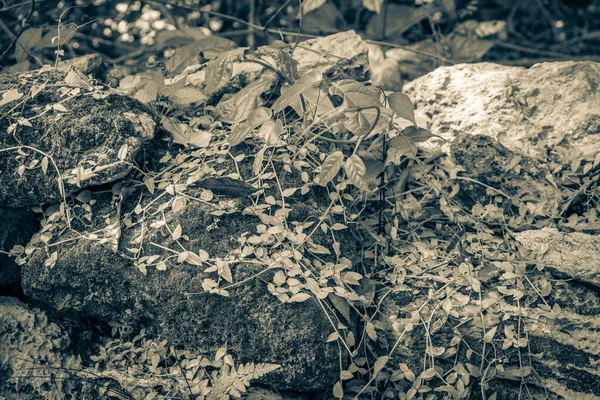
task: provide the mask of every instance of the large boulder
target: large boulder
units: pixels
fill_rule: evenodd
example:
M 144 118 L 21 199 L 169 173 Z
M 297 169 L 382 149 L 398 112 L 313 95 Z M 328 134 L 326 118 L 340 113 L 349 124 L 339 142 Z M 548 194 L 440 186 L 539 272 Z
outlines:
M 381 324 L 387 335 L 387 349 L 394 348 L 389 366 L 401 365 L 395 374 L 398 385 L 406 391 L 424 386 L 443 387 L 442 391 L 458 396 L 466 396 L 469 390 L 489 396 L 496 392 L 499 399 L 517 398 L 524 384 L 531 395 L 554 399 L 600 399 L 600 374 L 595 366 L 600 362 L 599 324 L 596 317 L 600 311 L 600 301 L 597 295 L 600 254 L 597 236 L 580 233 L 563 233 L 546 227 L 540 230 L 523 231 L 515 237 L 524 246 L 520 253 L 500 254 L 497 261 L 466 259 L 445 276 L 436 276 L 437 280 L 408 280 L 385 300 L 383 307 L 385 317 Z M 434 361 L 435 369 L 423 368 L 423 354 Z M 447 378 L 445 384 L 438 380 L 439 375 Z
M 414 101 L 418 114 L 427 118 L 426 128 L 450 141 L 460 134 L 477 134 L 490 136 L 509 149 L 538 158 L 544 158 L 550 152 L 558 154 L 560 162 L 567 163 L 579 158 L 592 160 L 600 150 L 600 141 L 596 140 L 600 129 L 600 117 L 597 111 L 600 107 L 600 63 L 587 61 L 583 62 L 570 61 L 537 64 L 528 69 L 500 65 L 491 63 L 463 64 L 440 68 L 407 84 L 403 90 Z
M 46 69 L 18 75 L 0 75 L 0 92 L 4 98 L 0 102 L 0 162 L 0 182 L 3 189 L 0 193 L 0 205 L 14 207 L 44 204 L 56 202 L 84 187 L 109 183 L 125 176 L 133 167 L 135 156 L 145 143 L 154 137 L 156 125 L 148 109 L 137 100 L 97 90 L 80 73 L 63 74 Z
M 193 351 L 212 352 L 226 344 L 238 362 L 262 362 L 282 365 L 280 369 L 265 376 L 262 381 L 278 389 L 308 392 L 327 390 L 337 380 L 339 364 L 339 347 L 325 341 L 333 328 L 321 305 L 306 285 L 319 279 L 319 269 L 334 269 L 335 256 L 324 254 L 324 247 L 332 248 L 333 240 L 319 229 L 302 244 L 311 223 L 327 214 L 328 197 L 319 198 L 309 194 L 296 198 L 287 197 L 287 233 L 283 227 L 282 211 L 272 215 L 264 207 L 257 210 L 247 198 L 238 197 L 244 182 L 225 180 L 221 188 L 218 180 L 202 180 L 186 188 L 182 185 L 152 195 L 145 190 L 129 194 L 127 199 L 115 203 L 109 194 L 91 194 L 83 208 L 73 211 L 72 231 L 59 234 L 66 226 L 61 213 L 54 213 L 31 245 L 38 246 L 23 269 L 23 286 L 26 294 L 59 310 L 71 310 L 122 326 L 122 330 L 134 332 L 142 326 L 150 333 Z M 355 244 L 351 237 L 337 231 L 336 236 L 342 254 L 349 258 L 355 253 Z M 296 250 L 290 252 L 283 242 L 297 240 Z M 212 187 L 213 193 L 227 193 L 218 198 L 197 186 Z M 295 181 L 288 177 L 285 184 L 292 185 Z M 304 234 L 302 226 L 308 223 Z

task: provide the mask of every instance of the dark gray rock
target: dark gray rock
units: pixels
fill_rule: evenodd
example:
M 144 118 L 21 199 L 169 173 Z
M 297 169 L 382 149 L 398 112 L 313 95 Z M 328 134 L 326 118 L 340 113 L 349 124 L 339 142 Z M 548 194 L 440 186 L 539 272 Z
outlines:
M 14 207 L 27 206 L 57 202 L 63 197 L 59 187 L 59 177 L 65 186 L 65 194 L 69 195 L 85 187 L 109 183 L 123 177 L 131 170 L 136 155 L 144 143 L 153 138 L 156 125 L 147 108 L 137 101 L 127 97 L 95 91 L 90 93 L 85 87 L 78 87 L 76 81 L 65 82 L 65 73 L 31 71 L 25 74 L 0 76 L 0 93 L 5 94 L 12 90 L 22 94 L 21 98 L 9 102 L 0 107 L 0 150 L 0 183 L 3 189 L 0 193 L 0 205 Z M 129 148 L 122 161 L 118 157 L 118 152 L 126 143 Z
M 34 212 L 29 210 L 0 207 L 0 250 L 4 253 L 0 253 L 0 286 L 6 286 L 11 285 L 19 281 L 20 277 L 20 268 L 12 257 L 4 252 L 10 252 L 15 245 L 26 246 L 31 237 L 39 230 L 39 222 Z
M 46 249 L 38 242 L 39 250 L 35 251 L 23 269 L 23 285 L 26 294 L 46 303 L 58 310 L 72 310 L 107 321 L 117 321 L 134 333 L 142 325 L 150 333 L 166 339 L 173 345 L 179 345 L 192 351 L 213 352 L 226 343 L 236 361 L 280 364 L 282 368 L 265 376 L 262 381 L 275 388 L 305 392 L 328 390 L 338 377 L 339 350 L 335 342 L 324 343 L 333 328 L 315 297 L 299 303 L 282 303 L 266 289 L 276 271 L 281 271 L 284 266 L 272 268 L 259 261 L 230 263 L 233 280 L 228 297 L 207 293 L 204 279 L 210 277 L 225 287 L 230 284 L 205 269 L 218 261 L 239 255 L 240 237 L 255 232 L 260 221 L 256 216 L 240 214 L 246 199 L 224 199 L 219 203 L 232 212 L 214 216 L 215 207 L 201 202 L 189 201 L 183 209 L 175 212 L 171 208 L 173 198 L 169 195 L 150 205 L 155 196 L 136 193 L 121 205 L 121 231 L 118 239 L 118 251 L 114 251 L 114 234 L 106 224 L 116 222 L 117 210 L 107 195 L 94 196 L 92 225 L 73 223 L 77 232 L 55 237 L 50 241 L 66 241 L 61 245 Z M 326 206 L 307 197 L 295 203 L 289 216 L 288 221 L 310 221 L 321 216 Z M 177 253 L 182 250 L 178 242 L 196 254 L 206 251 L 210 257 L 202 266 L 177 261 Z M 342 253 L 349 257 L 356 252 L 353 240 L 338 232 Z M 137 248 L 143 257 L 157 256 L 143 274 L 134 258 Z M 314 236 L 314 242 L 331 247 L 331 239 L 319 231 Z M 175 241 L 166 226 L 172 231 L 179 225 L 188 238 Z M 149 208 L 142 215 L 132 212 L 142 197 L 141 206 Z M 197 199 L 202 195 L 200 189 L 190 189 L 185 193 Z M 51 228 L 45 228 L 38 237 L 55 234 Z M 49 266 L 47 261 L 56 250 L 55 264 Z M 154 213 L 162 205 L 164 212 Z M 232 210 L 230 202 L 238 202 Z

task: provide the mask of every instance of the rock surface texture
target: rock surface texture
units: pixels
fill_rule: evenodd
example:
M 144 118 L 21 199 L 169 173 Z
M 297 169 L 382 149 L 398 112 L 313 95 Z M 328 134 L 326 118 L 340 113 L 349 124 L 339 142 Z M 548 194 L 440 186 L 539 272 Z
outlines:
M 509 67 L 490 63 L 464 64 L 440 68 L 407 84 L 403 90 L 415 103 L 417 112 L 429 118 L 426 128 L 448 140 L 462 133 L 486 135 L 496 139 L 508 149 L 525 153 L 536 158 L 544 158 L 547 149 L 558 151 L 562 162 L 568 163 L 577 158 L 593 159 L 600 149 L 600 117 L 597 111 L 600 107 L 600 64 L 593 62 L 558 62 L 537 64 L 528 69 L 517 67 Z
M 109 183 L 125 176 L 131 169 L 136 155 L 144 143 L 153 138 L 156 125 L 147 108 L 137 101 L 130 98 L 113 94 L 103 97 L 88 95 L 80 95 L 82 87 L 52 86 L 52 81 L 44 83 L 49 77 L 34 71 L 14 76 L 4 75 L 0 78 L 0 91 L 14 91 L 21 94 L 21 98 L 0 107 L 0 114 L 7 116 L 0 120 L 0 170 L 2 189 L 0 196 L 0 205 L 14 207 L 37 205 L 57 202 L 63 198 L 58 180 L 65 186 L 65 194 L 69 195 L 85 187 Z M 117 153 L 127 144 L 127 150 L 122 160 Z M 57 74 L 55 79 L 62 79 L 65 75 Z M 24 104 L 28 105 L 22 110 Z
M 257 217 L 240 213 L 243 207 L 231 205 L 232 199 L 225 196 L 221 203 L 228 214 L 216 216 L 214 206 L 191 202 L 180 211 L 172 211 L 172 198 L 151 203 L 155 198 L 150 197 L 142 202 L 145 212 L 138 215 L 133 211 L 141 195 L 137 193 L 117 208 L 106 195 L 93 198 L 96 202 L 91 226 L 76 225 L 77 234 L 58 237 L 66 242 L 56 248 L 55 266 L 48 268 L 48 253 L 42 249 L 35 252 L 23 270 L 23 284 L 25 293 L 59 310 L 72 310 L 107 321 L 117 321 L 134 330 L 142 327 L 169 340 L 171 344 L 199 351 L 215 350 L 226 343 L 240 362 L 265 362 L 282 365 L 281 369 L 264 377 L 263 381 L 273 387 L 280 389 L 309 392 L 324 390 L 336 380 L 339 351 L 335 343 L 324 343 L 332 328 L 319 303 L 313 298 L 301 303 L 283 304 L 267 290 L 267 282 L 273 281 L 273 275 L 263 263 L 238 262 L 240 240 L 249 233 L 256 232 Z M 223 262 L 231 269 L 233 283 L 227 297 L 207 292 L 206 278 L 215 278 L 216 274 L 203 272 L 208 266 Z M 289 216 L 290 220 L 306 221 L 320 216 L 325 207 L 307 197 L 304 202 L 295 204 Z M 181 245 L 196 255 L 194 260 L 178 261 Z M 354 251 L 352 241 L 341 236 L 342 252 L 347 255 Z M 178 225 L 189 240 L 176 240 L 170 234 Z M 132 249 L 145 257 L 148 262 L 135 262 L 131 257 Z M 187 195 L 197 199 L 201 196 L 201 191 L 189 189 Z M 115 224 L 123 223 L 119 233 L 115 232 Z M 198 261 L 198 254 L 205 254 L 204 263 Z M 49 224 L 43 233 L 53 235 Z M 278 235 L 271 235 L 269 240 L 277 240 Z M 169 211 L 155 212 L 168 206 Z M 315 235 L 315 242 L 323 235 Z
M 427 293 L 431 289 L 425 285 L 419 290 L 394 293 L 385 305 L 388 337 L 390 346 L 398 342 L 395 362 L 404 363 L 418 375 L 422 368 L 418 355 L 425 351 L 426 339 L 444 352 L 436 362 L 444 368 L 453 365 L 456 353 L 459 359 L 467 359 L 467 348 L 477 353 L 482 352 L 481 339 L 491 325 L 512 339 L 488 341 L 496 349 L 495 366 L 479 371 L 479 360 L 472 358 L 459 366 L 459 379 L 489 379 L 489 390 L 497 392 L 497 399 L 518 398 L 520 389 L 519 382 L 523 379 L 532 394 L 552 399 L 600 399 L 600 374 L 596 366 L 600 361 L 600 325 L 597 316 L 600 311 L 600 302 L 598 298 L 598 272 L 600 268 L 600 254 L 597 236 L 580 233 L 562 233 L 552 228 L 520 232 L 515 238 L 525 246 L 529 258 L 543 274 L 529 273 L 531 283 L 514 292 L 505 290 L 513 270 L 519 275 L 519 262 L 495 263 L 476 270 L 475 275 L 483 284 L 498 287 L 498 291 L 490 291 L 479 301 L 457 293 L 447 297 L 442 308 Z M 463 317 L 455 330 L 445 322 L 459 314 Z M 406 330 L 419 314 L 426 326 L 415 324 L 413 331 Z M 467 346 L 463 347 L 459 344 L 463 339 Z M 518 307 L 515 297 L 521 299 Z
M 39 221 L 33 212 L 28 210 L 0 207 L 0 250 L 6 252 L 10 252 L 14 246 L 25 246 L 33 235 L 39 230 Z M 0 253 L 0 286 L 6 286 L 14 284 L 20 280 L 20 268 L 15 261 L 15 259 L 7 254 Z

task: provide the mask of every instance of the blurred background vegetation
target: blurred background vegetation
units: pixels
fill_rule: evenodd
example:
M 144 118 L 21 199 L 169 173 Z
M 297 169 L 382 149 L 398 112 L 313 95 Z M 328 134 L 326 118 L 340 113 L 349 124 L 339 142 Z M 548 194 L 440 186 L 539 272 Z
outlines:
M 109 62 L 129 65 L 140 69 L 155 65 L 171 54 L 174 49 L 208 35 L 219 35 L 231 39 L 239 45 L 253 48 L 280 40 L 294 42 L 299 34 L 300 39 L 326 35 L 351 29 L 385 49 L 419 45 L 418 49 L 425 51 L 443 42 L 445 37 L 457 34 L 462 37 L 460 48 L 450 45 L 433 52 L 453 61 L 497 61 L 517 65 L 530 65 L 537 61 L 598 58 L 596 50 L 600 44 L 600 0 L 291 0 L 285 1 L 263 0 L 228 0 L 216 1 L 194 0 L 116 1 L 94 0 L 0 0 L 0 65 L 5 72 L 23 71 L 54 62 L 59 43 L 65 58 L 98 52 Z M 470 29 L 461 31 L 456 28 L 465 26 Z

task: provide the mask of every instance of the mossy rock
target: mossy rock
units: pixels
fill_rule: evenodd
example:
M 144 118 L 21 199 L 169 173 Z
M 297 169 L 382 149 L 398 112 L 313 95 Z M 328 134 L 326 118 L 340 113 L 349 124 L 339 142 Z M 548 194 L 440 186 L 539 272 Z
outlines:
M 172 195 L 161 196 L 137 191 L 119 206 L 122 225 L 117 249 L 112 247 L 114 243 L 102 233 L 116 220 L 117 209 L 110 196 L 105 194 L 94 195 L 92 224 L 80 223 L 86 219 L 75 212 L 73 222 L 74 232 L 50 239 L 63 243 L 48 249 L 40 244 L 23 269 L 23 285 L 26 294 L 59 310 L 72 310 L 107 321 L 121 322 L 124 331 L 134 332 L 142 326 L 150 333 L 193 351 L 209 353 L 226 344 L 237 361 L 280 364 L 282 368 L 264 377 L 262 381 L 277 389 L 304 392 L 327 391 L 339 376 L 339 348 L 335 342 L 324 342 L 333 329 L 318 300 L 312 297 L 303 302 L 283 303 L 269 291 L 268 286 L 276 271 L 285 269 L 284 265 L 272 269 L 258 261 L 230 263 L 233 284 L 226 282 L 215 273 L 205 271 L 217 259 L 224 260 L 240 254 L 240 239 L 255 234 L 261 220 L 254 215 L 242 214 L 242 210 L 253 203 L 248 199 L 234 199 L 223 197 L 209 205 L 203 202 L 189 200 L 181 210 L 173 210 Z M 326 209 L 325 203 L 307 195 L 294 204 L 288 216 L 289 224 L 318 220 Z M 201 266 L 178 261 L 181 245 L 198 255 L 204 250 L 211 259 Z M 351 235 L 338 232 L 336 236 L 344 256 L 351 257 L 356 253 L 356 244 Z M 230 286 L 227 297 L 208 292 L 204 286 L 206 277 L 221 281 L 221 287 Z M 331 248 L 333 240 L 319 229 L 313 236 L 313 244 Z M 146 257 L 156 256 L 156 260 L 142 272 L 134 259 L 134 252 Z M 204 190 L 190 187 L 184 192 L 191 198 L 200 198 Z M 181 225 L 181 238 L 174 240 L 172 232 Z M 47 261 L 56 250 L 55 264 L 50 268 Z M 138 214 L 134 211 L 138 203 L 145 211 Z M 319 255 L 324 262 L 334 257 L 326 255 Z M 304 257 L 309 258 L 310 254 L 304 251 Z
M 135 99 L 101 91 L 69 86 L 65 81 L 65 74 L 39 70 L 21 74 L 0 76 L 0 94 L 4 95 L 13 89 L 24 96 L 0 107 L 0 150 L 14 149 L 0 152 L 0 183 L 3 188 L 0 194 L 0 205 L 14 207 L 46 204 L 60 201 L 63 197 L 59 188 L 58 178 L 60 173 L 67 196 L 83 188 L 113 182 L 125 176 L 133 167 L 136 155 L 143 145 L 154 137 L 156 124 L 147 107 Z M 127 151 L 123 158 L 119 159 L 119 151 L 127 144 Z

